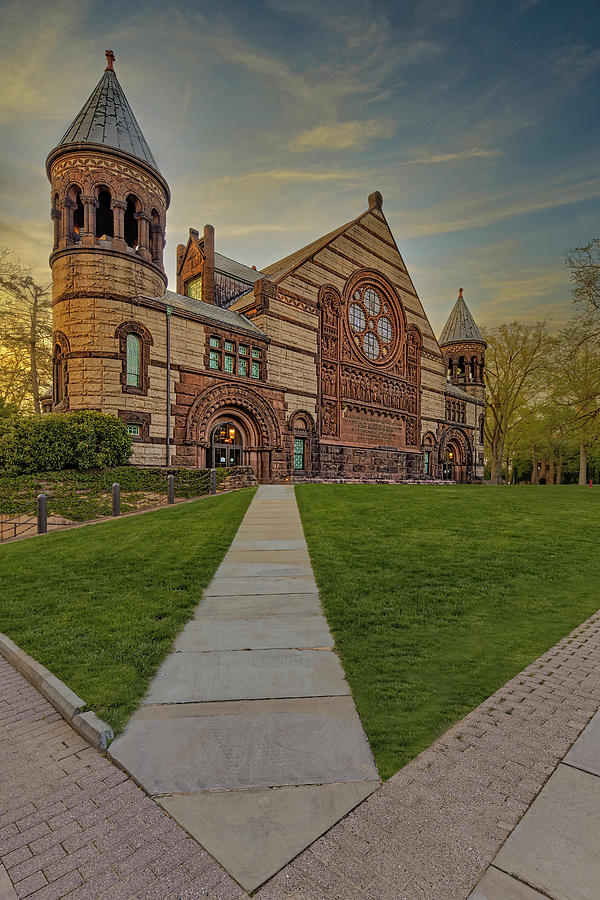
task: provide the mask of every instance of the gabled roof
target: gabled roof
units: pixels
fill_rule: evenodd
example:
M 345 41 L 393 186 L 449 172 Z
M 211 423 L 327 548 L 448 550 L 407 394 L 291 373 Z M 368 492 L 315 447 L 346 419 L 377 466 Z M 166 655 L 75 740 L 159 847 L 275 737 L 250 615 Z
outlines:
M 214 270 L 246 283 L 252 284 L 265 275 L 262 272 L 231 259 L 215 251 L 214 255 L 215 269 Z
M 286 257 L 268 266 L 262 268 L 262 272 L 271 281 L 276 283 L 319 251 L 350 227 L 355 224 L 366 215 L 371 210 L 367 210 L 351 221 L 337 228 L 333 231 L 321 237 Z
M 109 57 L 109 64 L 96 87 L 61 139 L 57 148 L 71 144 L 90 143 L 118 149 L 140 159 L 159 172 L 158 166 L 145 139 L 112 67 L 112 61 Z
M 147 299 L 156 301 L 166 306 L 170 306 L 190 312 L 202 318 L 216 323 L 222 326 L 239 330 L 265 338 L 266 334 L 245 316 L 228 308 L 224 308 L 176 293 L 167 289 L 164 295 L 157 297 L 148 297 Z
M 463 297 L 463 289 L 459 289 L 459 296 L 442 331 L 438 343 L 440 347 L 450 344 L 468 341 L 472 342 L 476 342 L 487 345 L 466 304 Z

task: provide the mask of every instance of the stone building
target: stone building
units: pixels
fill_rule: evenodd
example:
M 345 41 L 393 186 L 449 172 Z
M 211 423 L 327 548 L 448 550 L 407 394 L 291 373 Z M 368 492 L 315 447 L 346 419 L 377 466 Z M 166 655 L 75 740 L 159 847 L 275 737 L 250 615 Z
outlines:
M 215 466 L 251 465 L 260 481 L 323 478 L 400 480 L 406 478 L 441 477 L 467 481 L 483 476 L 484 341 L 460 294 L 438 343 L 384 215 L 381 193 L 370 194 L 367 207 L 355 219 L 259 272 L 216 252 L 214 228 L 190 229 L 187 242 L 177 247 L 177 292 L 168 290 L 163 261 L 169 190 L 114 73 L 112 51 L 107 51 L 108 64 L 98 85 L 47 160 L 54 234 L 52 254 L 54 388 L 47 407 L 57 411 L 91 408 L 113 413 L 124 421 L 134 441 L 133 463 L 149 465 Z

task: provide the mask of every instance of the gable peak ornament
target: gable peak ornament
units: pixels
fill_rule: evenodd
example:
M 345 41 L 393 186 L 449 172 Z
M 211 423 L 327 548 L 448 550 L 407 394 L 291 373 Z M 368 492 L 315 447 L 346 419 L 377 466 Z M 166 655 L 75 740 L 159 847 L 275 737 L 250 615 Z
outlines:
M 105 71 L 110 71 L 114 72 L 113 64 L 116 58 L 112 50 L 106 50 L 105 55 L 107 59 L 107 65 Z

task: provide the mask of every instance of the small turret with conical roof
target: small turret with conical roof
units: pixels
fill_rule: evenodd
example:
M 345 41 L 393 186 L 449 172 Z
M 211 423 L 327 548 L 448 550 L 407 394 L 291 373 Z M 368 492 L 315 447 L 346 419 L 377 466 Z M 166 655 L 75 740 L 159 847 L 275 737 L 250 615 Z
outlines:
M 442 331 L 438 342 L 441 350 L 448 381 L 481 401 L 484 401 L 484 372 L 486 343 L 465 302 L 462 288 L 460 288 L 458 298 Z
M 55 148 L 47 156 L 46 169 L 51 185 L 51 215 L 54 222 L 54 239 L 50 261 L 53 285 L 54 409 L 89 408 L 90 397 L 110 381 L 109 373 L 120 351 L 114 324 L 131 319 L 130 304 L 137 296 L 162 297 L 167 284 L 163 261 L 167 209 L 170 201 L 170 192 L 114 72 L 115 54 L 106 50 L 107 63 L 101 79 Z M 135 389 L 141 394 L 142 383 Z

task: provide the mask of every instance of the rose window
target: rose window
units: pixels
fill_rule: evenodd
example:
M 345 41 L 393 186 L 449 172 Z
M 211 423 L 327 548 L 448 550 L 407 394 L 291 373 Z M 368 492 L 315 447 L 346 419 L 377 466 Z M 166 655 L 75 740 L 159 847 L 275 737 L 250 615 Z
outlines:
M 371 286 L 365 286 L 355 290 L 348 308 L 348 322 L 355 344 L 369 360 L 383 362 L 391 351 L 395 336 L 394 318 L 387 299 L 383 293 Z

